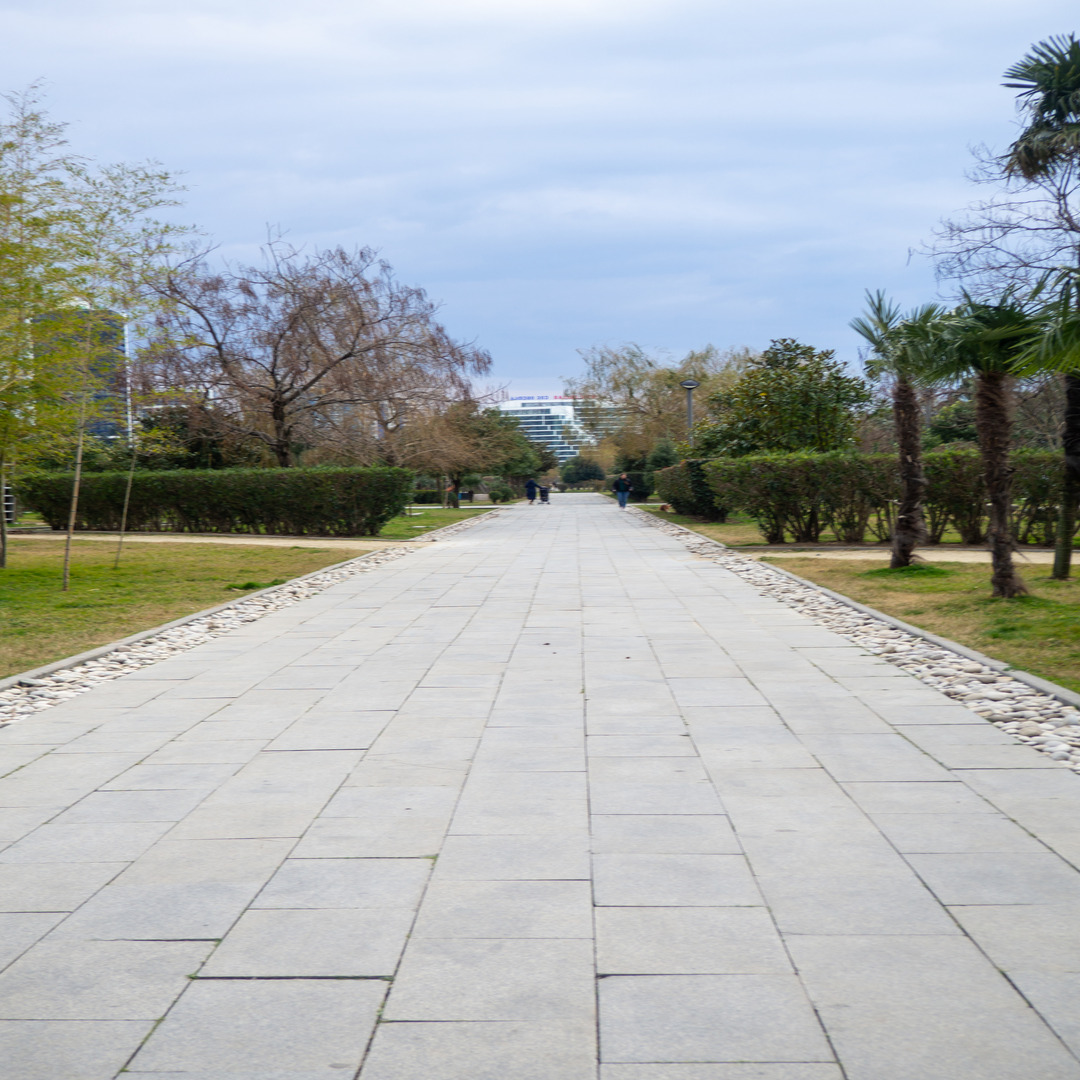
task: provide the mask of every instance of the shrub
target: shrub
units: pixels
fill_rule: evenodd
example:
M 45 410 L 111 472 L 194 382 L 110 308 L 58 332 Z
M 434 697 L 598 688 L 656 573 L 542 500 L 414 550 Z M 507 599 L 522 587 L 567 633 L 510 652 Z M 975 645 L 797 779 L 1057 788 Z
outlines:
M 637 470 L 627 472 L 627 476 L 631 484 L 631 489 L 629 495 L 629 501 L 634 503 L 645 502 L 652 493 L 653 489 L 651 474 L 645 471 Z
M 514 500 L 515 494 L 513 490 L 507 485 L 494 485 L 489 490 L 489 499 L 493 504 L 508 503 Z
M 756 519 L 768 543 L 782 543 L 789 536 L 797 542 L 817 542 L 826 524 L 824 509 L 824 479 L 826 471 L 819 459 L 826 455 L 799 453 L 782 455 L 758 455 L 705 461 L 704 471 L 719 503 L 742 511 Z
M 726 521 L 727 508 L 717 501 L 717 494 L 710 485 L 704 469 L 705 462 L 691 459 L 663 469 L 657 469 L 653 474 L 655 490 L 665 502 L 670 503 L 677 513 L 712 521 Z
M 692 488 L 693 469 L 702 470 L 715 503 L 753 516 L 768 543 L 817 542 L 827 527 L 844 543 L 863 543 L 869 537 L 881 541 L 889 540 L 899 487 L 895 455 L 833 452 L 821 454 L 800 453 L 711 459 L 701 462 L 687 462 L 656 473 L 660 494 L 680 512 L 691 513 L 701 505 Z M 979 452 L 965 449 L 929 452 L 924 458 L 927 487 L 924 506 L 930 544 L 939 542 L 950 525 L 966 544 L 981 544 L 986 538 L 986 499 Z M 1019 542 L 1050 544 L 1053 540 L 1062 480 L 1062 456 L 1058 452 L 1021 450 L 1014 453 L 1014 531 Z
M 146 471 L 134 473 L 127 525 L 131 531 L 170 531 L 342 536 L 376 535 L 386 522 L 403 511 L 412 493 L 413 474 L 403 468 L 319 468 Z M 127 473 L 105 472 L 82 476 L 76 529 L 116 530 L 120 527 Z M 66 528 L 72 484 L 71 473 L 36 473 L 25 475 L 16 486 L 21 499 L 40 514 L 53 529 Z
M 412 496 L 412 502 L 418 505 L 441 504 L 442 500 L 441 492 L 437 489 L 432 489 L 417 489 Z
M 986 538 L 986 495 L 980 454 L 974 450 L 943 450 L 924 454 L 924 470 L 927 481 L 924 510 L 930 543 L 939 543 L 947 526 L 951 524 L 965 544 L 976 545 L 984 543 Z
M 1023 449 L 1014 453 L 1012 459 L 1015 470 L 1013 484 L 1014 519 L 1013 532 L 1020 544 L 1031 544 L 1054 545 L 1057 525 L 1058 508 L 1063 492 L 1062 454 Z

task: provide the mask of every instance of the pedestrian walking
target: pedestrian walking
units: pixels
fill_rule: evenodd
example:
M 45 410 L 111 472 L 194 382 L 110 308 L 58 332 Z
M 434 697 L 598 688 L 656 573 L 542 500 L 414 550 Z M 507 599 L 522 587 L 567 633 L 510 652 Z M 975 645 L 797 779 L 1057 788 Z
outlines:
M 525 492 L 529 505 L 533 505 L 535 502 L 538 486 L 535 480 L 531 478 L 525 482 Z
M 632 485 L 625 471 L 612 483 L 612 490 L 616 495 L 620 509 L 626 509 Z

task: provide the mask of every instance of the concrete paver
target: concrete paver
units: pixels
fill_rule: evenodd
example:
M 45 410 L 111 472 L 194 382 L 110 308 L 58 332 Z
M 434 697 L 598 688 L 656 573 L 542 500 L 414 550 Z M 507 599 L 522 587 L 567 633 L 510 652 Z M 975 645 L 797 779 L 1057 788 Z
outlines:
M 1080 779 L 913 679 L 806 619 L 599 496 L 563 496 L 547 508 L 521 506 L 160 664 L 95 689 L 0 733 L 0 1054 L 4 1080 L 317 1080 L 912 1080 L 1080 1080 L 1080 952 L 1071 933 L 1080 912 Z

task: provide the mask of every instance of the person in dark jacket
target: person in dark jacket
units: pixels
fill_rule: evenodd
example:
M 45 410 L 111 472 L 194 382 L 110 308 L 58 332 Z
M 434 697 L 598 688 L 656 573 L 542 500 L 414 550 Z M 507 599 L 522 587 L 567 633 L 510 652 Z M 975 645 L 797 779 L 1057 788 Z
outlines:
M 538 485 L 534 479 L 530 478 L 525 482 L 525 490 L 526 496 L 530 505 L 534 504 L 536 498 Z
M 632 486 L 627 474 L 624 472 L 612 483 L 612 490 L 616 495 L 620 509 L 626 509 L 629 496 Z

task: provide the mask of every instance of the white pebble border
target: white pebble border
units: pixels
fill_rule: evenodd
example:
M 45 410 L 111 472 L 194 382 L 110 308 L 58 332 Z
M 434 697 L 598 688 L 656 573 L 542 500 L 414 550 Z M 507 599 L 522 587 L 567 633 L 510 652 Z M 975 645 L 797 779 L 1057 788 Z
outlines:
M 734 553 L 723 545 L 641 510 L 638 517 L 683 542 L 694 553 L 710 558 L 755 587 L 758 591 L 796 609 L 818 623 L 907 672 L 988 720 L 1001 730 L 1044 753 L 1062 765 L 1080 773 L 1080 713 L 1076 708 L 1000 671 L 882 621 L 750 557 Z
M 474 525 L 479 520 L 500 513 L 494 510 L 431 532 L 406 546 L 387 548 L 363 555 L 328 569 L 303 576 L 282 585 L 263 590 L 203 615 L 197 615 L 137 640 L 118 645 L 89 659 L 66 666 L 63 660 L 55 669 L 8 678 L 0 686 L 0 728 L 27 718 L 81 694 L 101 683 L 113 680 L 221 636 L 245 624 L 311 597 L 344 580 L 372 571 L 384 564 L 415 552 L 414 544 L 435 542 Z

